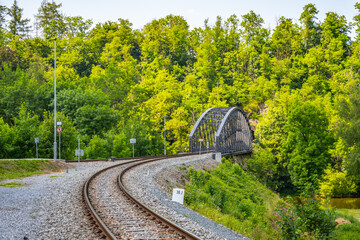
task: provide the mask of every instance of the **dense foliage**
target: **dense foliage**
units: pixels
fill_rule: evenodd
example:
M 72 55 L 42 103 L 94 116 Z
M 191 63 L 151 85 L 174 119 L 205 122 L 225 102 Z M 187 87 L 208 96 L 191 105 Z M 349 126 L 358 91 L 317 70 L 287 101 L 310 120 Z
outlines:
M 360 164 L 359 112 L 360 42 L 358 36 L 360 32 L 360 13 L 353 18 L 353 22 L 334 12 L 328 12 L 321 23 L 317 18 L 318 11 L 314 4 L 305 5 L 298 21 L 280 16 L 276 29 L 267 29 L 261 16 L 252 11 L 239 17 L 234 14 L 227 19 L 218 18 L 213 26 L 206 20 L 203 27 L 191 29 L 183 17 L 171 15 L 151 21 L 140 29 L 134 29 L 128 20 L 120 19 L 92 25 L 92 21 L 84 19 L 80 16 L 67 16 L 61 12 L 61 4 L 44 0 L 36 15 L 36 29 L 29 29 L 28 19 L 23 19 L 21 8 L 15 0 L 11 8 L 0 7 L 0 158 L 22 158 L 35 156 L 34 137 L 40 137 L 39 156 L 52 158 L 53 149 L 54 41 L 49 40 L 57 36 L 57 82 L 58 118 L 63 121 L 62 144 L 62 158 L 72 159 L 79 137 L 86 158 L 131 157 L 130 138 L 136 138 L 135 155 L 154 155 L 163 153 L 164 120 L 166 115 L 167 152 L 175 153 L 187 146 L 189 132 L 201 113 L 210 107 L 225 106 L 238 106 L 245 110 L 251 120 L 256 136 L 254 155 L 247 163 L 249 169 L 273 190 L 283 193 L 296 191 L 310 185 L 317 188 L 321 182 L 326 169 L 334 169 L 358 184 Z M 355 30 L 356 36 L 350 37 L 351 29 Z M 355 4 L 355 8 L 360 11 L 360 4 Z
M 185 203 L 191 208 L 212 219 L 234 230 L 254 239 L 272 239 L 276 238 L 277 234 L 270 222 L 270 218 L 273 210 L 272 208 L 279 199 L 279 197 L 265 187 L 254 178 L 246 173 L 238 164 L 234 164 L 227 162 L 212 170 L 206 172 L 189 169 L 188 176 L 192 184 L 186 184 Z
M 301 194 L 301 198 L 289 198 L 284 201 L 283 200 L 279 201 L 276 211 L 278 215 L 278 219 L 277 223 L 280 229 L 283 239 L 295 240 L 296 239 L 331 239 L 335 236 L 334 231 L 336 226 L 335 219 L 335 208 L 332 209 L 328 206 L 323 207 L 320 200 L 316 199 L 310 189 L 306 188 L 304 192 Z

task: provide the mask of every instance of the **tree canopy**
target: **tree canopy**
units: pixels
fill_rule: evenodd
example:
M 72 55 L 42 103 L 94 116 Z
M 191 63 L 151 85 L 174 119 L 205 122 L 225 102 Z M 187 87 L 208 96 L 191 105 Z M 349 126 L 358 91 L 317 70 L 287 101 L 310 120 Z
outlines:
M 0 154 L 2 158 L 33 156 L 33 138 L 39 136 L 44 149 L 40 157 L 52 157 L 51 145 L 52 127 L 51 119 L 53 108 L 54 45 L 49 39 L 57 36 L 57 90 L 59 115 L 67 122 L 63 129 L 69 142 L 63 149 L 65 158 L 71 158 L 76 147 L 76 138 L 80 138 L 89 158 L 123 157 L 131 155 L 129 138 L 137 138 L 136 155 L 162 154 L 163 147 L 164 116 L 167 116 L 167 148 L 172 154 L 187 147 L 188 135 L 199 116 L 210 107 L 236 106 L 242 108 L 251 119 L 251 123 L 256 135 L 254 154 L 248 163 L 248 169 L 277 191 L 292 188 L 303 188 L 307 183 L 317 187 L 328 167 L 344 172 L 354 177 L 359 176 L 359 152 L 360 142 L 358 136 L 358 84 L 360 65 L 359 23 L 360 13 L 354 17 L 354 23 L 334 12 L 328 12 L 321 23 L 317 17 L 319 12 L 314 4 L 307 4 L 298 19 L 280 17 L 275 29 L 266 29 L 266 24 L 260 15 L 252 11 L 239 17 L 233 14 L 225 20 L 219 16 L 213 26 L 205 19 L 203 27 L 191 29 L 183 16 L 169 15 L 149 22 L 140 29 L 134 29 L 130 21 L 122 18 L 93 25 L 92 21 L 79 16 L 68 16 L 61 11 L 61 3 L 43 1 L 36 15 L 36 29 L 29 29 L 29 20 L 23 18 L 22 11 L 15 0 L 11 8 L 0 6 Z M 352 40 L 350 32 L 355 27 L 356 36 Z M 360 6 L 357 2 L 353 8 L 360 12 Z

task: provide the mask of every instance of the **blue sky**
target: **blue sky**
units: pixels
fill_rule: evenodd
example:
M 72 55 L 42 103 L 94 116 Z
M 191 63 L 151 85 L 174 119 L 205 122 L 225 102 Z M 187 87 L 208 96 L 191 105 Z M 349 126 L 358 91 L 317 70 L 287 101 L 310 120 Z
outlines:
M 61 11 L 66 15 L 71 16 L 81 16 L 87 19 L 92 19 L 95 23 L 109 21 L 107 20 L 115 21 L 119 18 L 128 19 L 133 23 L 134 28 L 140 29 L 144 25 L 154 19 L 160 18 L 169 14 L 180 15 L 186 19 L 191 29 L 195 27 L 202 27 L 205 19 L 209 18 L 209 23 L 212 24 L 216 21 L 216 16 L 220 16 L 224 19 L 228 18 L 231 14 L 236 14 L 238 18 L 252 10 L 263 18 L 265 22 L 264 27 L 273 29 L 276 25 L 276 19 L 282 16 L 296 20 L 298 19 L 305 5 L 309 3 L 314 3 L 319 12 L 318 17 L 321 22 L 324 18 L 326 13 L 332 11 L 345 16 L 348 21 L 352 21 L 353 16 L 357 13 L 353 5 L 357 2 L 353 0 L 317 0 L 312 1 L 302 0 L 222 0 L 220 1 L 210 0 L 132 0 L 128 1 L 104 0 L 57 0 L 56 3 L 62 3 Z M 18 0 L 18 5 L 24 9 L 24 16 L 33 20 L 41 4 L 42 0 Z M 0 0 L 1 4 L 9 7 L 13 4 L 13 0 Z

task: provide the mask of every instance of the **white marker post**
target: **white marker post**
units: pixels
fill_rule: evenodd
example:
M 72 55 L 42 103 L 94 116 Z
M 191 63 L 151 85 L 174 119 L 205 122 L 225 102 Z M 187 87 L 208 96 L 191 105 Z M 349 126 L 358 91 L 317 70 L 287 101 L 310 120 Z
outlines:
M 136 143 L 136 139 L 135 138 L 131 138 L 133 139 L 130 139 L 130 143 L 133 144 L 133 159 L 134 157 L 134 144 Z
M 78 149 L 75 150 L 75 156 L 78 156 L 78 171 L 80 168 L 80 157 L 83 156 L 84 156 L 84 152 L 83 149 L 80 149 L 80 139 L 78 139 Z
M 221 157 L 222 159 L 221 152 L 217 152 L 216 154 L 215 152 L 215 160 L 220 163 L 221 163 Z
M 39 142 L 39 138 L 35 138 L 36 150 L 36 157 L 38 160 L 38 145 L 37 145 Z
M 172 201 L 179 202 L 177 203 L 183 204 L 184 196 L 184 191 L 185 193 L 184 189 L 176 188 L 173 189 Z
M 199 140 L 198 140 L 200 144 L 200 149 L 199 154 L 201 154 L 201 143 L 203 142 L 203 138 L 199 138 Z
M 62 126 L 62 122 L 60 118 L 58 122 L 57 120 L 57 124 L 58 128 L 57 126 L 57 131 L 59 134 L 59 159 L 61 159 L 61 136 Z

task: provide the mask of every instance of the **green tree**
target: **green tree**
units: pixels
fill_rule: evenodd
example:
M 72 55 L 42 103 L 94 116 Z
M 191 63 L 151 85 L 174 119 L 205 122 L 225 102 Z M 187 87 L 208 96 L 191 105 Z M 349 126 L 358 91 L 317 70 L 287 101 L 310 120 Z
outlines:
M 241 25 L 243 28 L 242 32 L 242 36 L 245 40 L 246 44 L 254 46 L 257 51 L 260 52 L 262 51 L 262 46 L 266 43 L 267 39 L 270 34 L 268 30 L 262 27 L 263 23 L 264 25 L 264 21 L 259 15 L 252 11 L 249 12 L 249 13 L 242 16 L 243 20 L 241 23 Z
M 11 155 L 14 151 L 14 147 L 13 143 L 15 135 L 14 128 L 12 128 L 6 123 L 4 121 L 1 117 L 0 119 L 0 158 L 10 158 L 13 156 Z
M 85 147 L 84 152 L 85 158 L 88 159 L 99 159 L 108 158 L 110 157 L 110 153 L 106 151 L 106 147 L 105 149 L 106 144 L 106 140 L 101 138 L 97 135 L 93 135 L 95 136 L 90 140 L 89 144 Z
M 184 66 L 187 62 L 189 58 L 188 51 L 189 47 L 188 46 L 187 39 L 189 32 L 189 27 L 187 23 L 184 18 L 180 16 L 169 15 L 164 18 L 158 20 L 154 20 L 150 23 L 145 25 L 142 32 L 144 38 L 141 43 L 142 59 L 145 62 L 149 63 L 153 62 L 156 58 L 160 57 L 165 60 L 163 66 L 158 66 L 172 71 L 171 66 L 175 65 Z
M 281 60 L 289 57 L 293 54 L 297 54 L 295 53 L 301 52 L 300 30 L 298 26 L 292 22 L 292 19 L 286 18 L 281 16 L 275 29 L 272 35 L 271 44 L 271 51 L 273 55 L 276 59 Z
M 29 78 L 25 71 L 18 68 L 14 71 L 10 68 L 4 65 L 4 70 L 0 71 L 0 83 L 3 87 L 0 90 L 0 116 L 2 116 L 6 122 L 10 123 L 13 121 L 12 118 L 17 116 L 22 105 L 23 105 L 29 110 L 38 113 L 38 108 L 43 106 L 36 105 L 40 102 L 38 100 L 41 96 L 37 95 L 38 93 L 38 86 L 37 82 Z
M 37 137 L 39 137 L 39 157 L 48 158 L 53 158 L 54 156 L 53 152 L 54 142 L 54 114 L 48 111 L 43 112 L 43 120 L 40 124 L 38 134 L 37 132 Z M 74 152 L 77 147 L 78 132 L 71 120 L 61 112 L 57 112 L 57 118 L 62 120 L 63 126 L 63 130 L 61 133 L 61 159 L 71 160 L 74 159 Z M 57 139 L 57 147 L 59 147 L 58 133 L 56 133 Z M 57 149 L 58 155 L 59 153 Z
M 40 122 L 39 121 L 39 117 L 29 112 L 23 104 L 19 110 L 18 117 L 14 118 L 14 133 L 15 131 L 13 143 L 14 149 L 12 153 L 12 157 L 17 158 L 35 158 L 35 143 L 34 139 L 37 135 Z
M 360 11 L 360 4 L 358 1 L 356 4 L 355 2 L 355 6 L 354 4 L 356 10 L 358 11 L 358 14 L 353 17 L 354 22 L 355 21 L 354 25 L 355 23 L 356 28 L 355 30 L 357 35 L 356 39 L 358 40 L 360 35 L 360 13 L 359 15 Z
M 318 14 L 318 10 L 316 8 L 314 4 L 308 4 L 304 6 L 303 11 L 300 17 L 300 20 L 303 26 L 302 32 L 302 36 L 304 44 L 305 49 L 307 50 L 311 48 L 316 47 L 319 43 L 320 45 L 320 36 L 321 32 L 320 30 L 320 26 L 318 22 L 316 22 L 317 18 L 316 15 Z
M 65 89 L 58 92 L 57 97 L 57 103 L 58 107 L 64 114 L 68 116 L 72 119 L 76 119 L 76 113 L 78 109 L 87 105 L 99 106 L 100 105 L 110 105 L 110 101 L 106 95 L 104 95 L 102 91 L 98 90 L 92 90 L 88 89 L 84 90 L 81 88 L 77 88 L 75 89 Z
M 9 66 L 14 69 L 17 67 L 19 60 L 17 55 L 17 51 L 12 49 L 8 46 L 1 46 L 0 49 L 0 66 L 2 69 L 7 67 L 3 66 L 5 65 Z
M 183 107 L 179 107 L 179 108 L 175 110 L 171 116 L 171 118 L 166 124 L 168 129 L 173 131 L 174 136 L 174 140 L 173 138 L 174 143 L 172 144 L 173 152 L 177 153 L 184 150 L 188 144 L 188 137 L 189 127 L 188 114 L 187 110 Z M 167 139 L 170 140 L 172 139 Z
M 338 39 L 340 43 L 342 48 L 345 49 L 347 48 L 350 40 L 350 38 L 347 34 L 349 33 L 350 29 L 349 25 L 346 20 L 345 16 L 339 16 L 337 13 L 333 12 L 328 12 L 327 14 L 326 12 L 326 17 L 321 25 L 321 33 L 322 37 L 321 42 L 324 47 L 330 47 L 333 43 L 334 39 Z
M 292 95 L 287 92 L 280 94 L 280 92 L 275 100 L 270 104 L 266 114 L 264 114 L 262 119 L 258 125 L 255 134 L 256 144 L 255 142 L 254 156 L 248 160 L 249 169 L 252 171 L 269 187 L 275 191 L 280 193 L 289 192 L 293 192 L 294 186 L 291 180 L 289 172 L 287 167 L 288 163 L 287 159 L 282 154 L 283 145 L 288 136 L 288 132 L 285 127 L 287 123 L 289 110 L 298 96 Z
M 352 194 L 356 193 L 357 186 L 356 185 L 353 181 L 350 176 L 347 176 L 347 173 L 338 171 L 329 167 L 325 171 L 321 181 L 320 180 L 319 189 L 319 194 L 323 197 L 327 198 L 334 197 L 348 197 Z
M 322 176 L 327 165 L 331 163 L 331 160 L 329 150 L 331 148 L 334 141 L 333 136 L 329 130 L 329 122 L 325 112 L 321 109 L 313 104 L 308 102 L 302 102 L 296 101 L 289 113 L 288 120 L 285 126 L 288 132 L 288 135 L 285 143 L 284 143 L 282 151 L 288 161 L 288 167 L 291 178 L 294 184 L 300 188 L 310 185 L 316 188 L 318 187 L 318 179 Z
M 8 14 L 11 18 L 9 24 L 9 29 L 12 34 L 21 36 L 22 37 L 23 37 L 29 34 L 30 28 L 28 25 L 30 19 L 23 19 L 23 17 L 22 13 L 23 9 L 19 8 L 19 7 L 16 0 L 14 0 L 14 2 L 11 8 L 9 9 L 8 10 Z
M 139 39 L 137 38 L 142 38 L 139 31 L 134 31 L 132 28 L 132 24 L 127 20 L 122 19 L 118 19 L 118 23 L 109 21 L 102 24 L 97 24 L 89 33 L 89 40 L 91 47 L 91 51 L 87 51 L 86 53 L 91 52 L 94 58 L 94 62 L 98 63 L 102 54 L 106 54 L 107 51 L 113 51 L 112 54 L 114 53 L 119 56 L 116 52 L 120 46 L 125 46 L 130 47 L 130 54 L 135 60 L 140 60 L 140 54 Z M 113 41 L 115 42 L 111 44 L 116 48 L 108 49 L 105 53 L 104 47 Z M 107 59 L 102 59 L 103 63 L 101 64 L 107 63 Z M 117 38 L 116 40 L 113 38 Z
M 121 133 L 119 134 L 114 136 L 113 141 L 112 152 L 112 156 L 119 157 L 117 158 L 122 158 L 131 157 L 132 155 L 132 151 L 131 147 L 129 143 L 129 139 L 130 138 L 126 137 L 125 133 Z
M 350 92 L 349 98 L 340 99 L 337 108 L 339 112 L 340 120 L 337 126 L 337 132 L 339 136 L 343 139 L 347 149 L 347 155 L 344 164 L 347 171 L 350 175 L 357 176 L 360 172 L 360 140 L 359 136 L 360 132 L 360 120 L 359 116 L 360 112 L 360 88 L 357 84 Z
M 59 10 L 59 9 L 62 5 L 61 3 L 57 5 L 54 1 L 50 2 L 46 1 L 48 0 L 43 0 L 41 4 L 41 6 L 38 10 L 38 14 L 36 15 L 35 16 L 37 23 L 37 27 L 41 29 L 46 39 L 47 38 L 48 39 L 56 37 L 60 37 L 66 30 L 64 18 L 64 16 Z
M 97 106 L 93 105 L 84 105 L 76 110 L 76 116 L 74 119 L 74 123 L 79 130 L 80 134 L 89 135 L 87 136 L 98 135 L 103 136 L 106 132 L 116 125 L 118 117 L 117 111 L 106 105 L 101 105 Z
M 6 6 L 0 5 L 0 28 L 1 30 L 5 30 L 6 18 L 5 20 L 7 13 L 8 15 L 8 8 Z
M 65 28 L 68 35 L 68 36 L 73 37 L 86 37 L 88 32 L 88 31 L 93 23 L 92 20 L 88 19 L 89 20 L 85 20 L 80 16 L 71 17 L 67 16 L 64 20 L 65 24 Z

